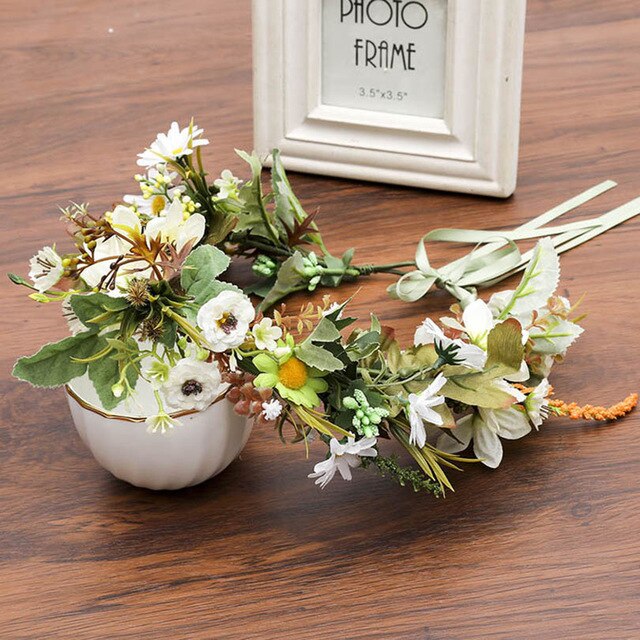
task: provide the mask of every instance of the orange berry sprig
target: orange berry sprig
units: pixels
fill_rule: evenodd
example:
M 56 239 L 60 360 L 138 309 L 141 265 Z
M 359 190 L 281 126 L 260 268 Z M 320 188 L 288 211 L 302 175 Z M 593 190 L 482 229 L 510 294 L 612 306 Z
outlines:
M 556 414 L 568 417 L 573 420 L 584 420 L 611 421 L 619 419 L 630 413 L 637 406 L 638 400 L 638 393 L 632 393 L 622 401 L 609 407 L 595 406 L 588 404 L 581 406 L 574 402 L 568 403 L 558 399 L 553 399 L 549 401 L 549 406 L 553 409 Z

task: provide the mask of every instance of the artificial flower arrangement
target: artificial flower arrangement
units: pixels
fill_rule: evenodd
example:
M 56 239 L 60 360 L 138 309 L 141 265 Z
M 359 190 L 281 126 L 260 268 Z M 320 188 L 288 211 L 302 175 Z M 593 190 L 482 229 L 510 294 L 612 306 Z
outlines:
M 61 255 L 47 246 L 31 259 L 30 280 L 11 274 L 12 282 L 32 289 L 31 298 L 40 303 L 60 302 L 72 335 L 16 362 L 13 375 L 38 387 L 59 387 L 87 375 L 106 411 L 135 402 L 140 380 L 151 386 L 157 409 L 146 418 L 148 431 L 163 435 L 184 427 L 177 416 L 186 411 L 203 411 L 223 397 L 244 417 L 305 445 L 316 439 L 327 445 L 327 457 L 316 464 L 310 477 L 323 487 L 337 474 L 350 481 L 352 467 L 370 467 L 400 483 L 441 496 L 451 485 L 447 472 L 473 462 L 497 468 L 503 456 L 501 440 L 523 437 L 550 415 L 602 420 L 619 418 L 636 406 L 636 393 L 609 409 L 565 403 L 553 398 L 547 375 L 581 333 L 569 301 L 555 293 L 559 278 L 559 257 L 552 238 L 541 239 L 523 264 L 511 237 L 498 246 L 494 235 L 477 253 L 448 266 L 447 275 L 431 274 L 423 245 L 414 262 L 355 268 L 352 251 L 337 259 L 326 250 L 312 216 L 305 214 L 275 153 L 271 194 L 263 195 L 258 158 L 242 154 L 253 168 L 253 178 L 244 184 L 226 171 L 209 186 L 201 161 L 202 131 L 192 125 L 182 130 L 174 122 L 138 159 L 148 172 L 136 178 L 143 194 L 127 197 L 102 216 L 93 216 L 85 205 L 74 205 L 62 211 L 75 243 L 75 251 Z M 439 324 L 427 318 L 416 330 L 413 346 L 401 349 L 392 331 L 372 315 L 366 328 L 349 328 L 356 321 L 346 315 L 346 304 L 307 305 L 295 314 L 283 308 L 267 317 L 262 312 L 293 291 L 339 285 L 342 280 L 377 272 L 400 275 L 396 288 L 415 300 L 438 280 L 461 300 Z M 496 294 L 484 303 L 460 273 L 480 273 L 482 282 L 523 266 L 524 272 L 518 288 Z M 219 279 L 229 265 L 231 255 L 250 256 L 261 281 L 246 291 Z M 416 466 L 405 466 L 380 444 L 393 439 L 413 458 Z M 587 227 L 564 225 L 554 236 L 577 238 Z M 246 293 L 263 297 L 257 308 Z M 460 456 L 473 443 L 473 455 Z M 414 272 L 398 271 L 404 266 L 414 266 Z M 502 259 L 499 273 L 491 266 Z

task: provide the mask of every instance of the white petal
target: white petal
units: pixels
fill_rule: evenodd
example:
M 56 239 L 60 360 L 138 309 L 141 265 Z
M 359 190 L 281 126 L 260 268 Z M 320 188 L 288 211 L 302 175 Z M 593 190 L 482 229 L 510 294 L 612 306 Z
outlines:
M 498 435 L 503 438 L 511 440 L 516 440 L 528 434 L 531 430 L 531 426 L 525 412 L 515 407 L 507 409 L 493 411 L 494 418 L 498 426 Z
M 463 313 L 462 319 L 466 332 L 472 341 L 477 343 L 483 345 L 489 332 L 493 327 L 494 321 L 491 311 L 485 302 L 480 299 L 476 299 L 466 307 Z
M 491 429 L 486 427 L 476 416 L 474 419 L 474 435 L 473 439 L 474 445 L 474 453 L 476 457 L 482 460 L 483 464 L 494 469 L 498 467 L 503 457 L 503 448 L 499 438 Z
M 421 325 L 417 327 L 414 336 L 414 344 L 417 346 L 430 344 L 434 343 L 435 338 L 438 338 L 440 343 L 445 337 L 443 332 L 440 328 L 434 321 L 429 318 L 426 318 Z
M 425 394 L 434 395 L 438 393 L 442 388 L 446 384 L 447 380 L 441 372 L 429 386 L 424 393 Z
M 119 204 L 109 216 L 111 226 L 120 233 L 128 237 L 133 237 L 141 232 L 141 225 L 139 217 L 128 207 Z
M 202 239 L 205 231 L 205 220 L 204 216 L 198 213 L 194 213 L 189 217 L 181 227 L 178 233 L 176 244 L 176 249 L 179 253 L 185 245 L 191 241 L 194 245 Z
M 426 433 L 422 419 L 414 410 L 410 409 L 409 416 L 411 428 L 409 440 L 410 444 L 416 445 L 420 448 L 424 447 L 426 443 Z
M 473 435 L 473 415 L 467 415 L 460 419 L 455 429 L 445 431 L 438 439 L 436 443 L 436 448 L 447 453 L 457 453 L 466 449 L 470 442 Z

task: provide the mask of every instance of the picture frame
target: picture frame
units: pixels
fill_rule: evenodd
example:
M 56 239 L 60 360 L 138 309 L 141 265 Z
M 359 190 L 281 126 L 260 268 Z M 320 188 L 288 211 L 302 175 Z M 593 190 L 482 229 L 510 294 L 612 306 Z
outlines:
M 254 118 L 254 145 L 257 152 L 265 155 L 278 148 L 286 168 L 303 172 L 508 198 L 516 187 L 526 0 L 253 0 Z

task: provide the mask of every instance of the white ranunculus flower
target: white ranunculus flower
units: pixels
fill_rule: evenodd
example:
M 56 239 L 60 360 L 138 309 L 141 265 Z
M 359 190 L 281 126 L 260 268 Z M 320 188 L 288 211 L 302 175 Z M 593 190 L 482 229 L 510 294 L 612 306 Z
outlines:
M 155 141 L 151 143 L 150 147 L 138 155 L 137 165 L 147 167 L 154 167 L 193 153 L 193 148 L 209 144 L 208 140 L 203 138 L 197 139 L 203 132 L 204 130 L 193 125 L 181 129 L 175 120 L 167 133 L 159 133 Z
M 420 449 L 425 446 L 427 435 L 424 423 L 426 422 L 433 425 L 439 426 L 443 424 L 443 418 L 432 407 L 440 405 L 445 402 L 445 398 L 437 394 L 447 381 L 443 374 L 439 374 L 431 384 L 419 394 L 410 394 L 408 398 L 409 404 L 407 411 L 411 429 L 409 440 L 410 444 L 416 444 Z
M 314 465 L 314 472 L 308 475 L 309 478 L 316 478 L 315 484 L 323 488 L 331 481 L 337 470 L 344 480 L 350 481 L 352 477 L 351 468 L 355 468 L 361 465 L 361 457 L 376 457 L 378 451 L 374 448 L 377 442 L 376 437 L 364 438 L 357 441 L 350 437 L 346 443 L 342 444 L 333 437 L 330 442 L 330 457 Z
M 205 219 L 202 214 L 196 213 L 185 216 L 182 203 L 177 197 L 163 214 L 151 219 L 146 225 L 145 234 L 149 241 L 158 239 L 162 242 L 173 243 L 179 253 L 189 242 L 193 246 L 202 239 L 205 231 Z
M 203 305 L 197 313 L 197 322 L 212 350 L 219 353 L 240 346 L 245 340 L 251 323 L 255 317 L 255 310 L 248 297 L 241 293 L 234 291 L 223 291 Z
M 194 410 L 201 411 L 207 408 L 221 393 L 224 389 L 219 369 L 216 363 L 209 363 L 190 358 L 183 358 L 170 370 L 167 381 L 161 387 L 168 406 L 175 410 Z
M 280 401 L 274 398 L 268 401 L 262 403 L 262 415 L 266 421 L 273 421 L 277 419 L 282 413 L 283 407 Z
M 29 276 L 38 292 L 44 293 L 52 287 L 56 285 L 63 276 L 64 270 L 62 259 L 51 246 L 46 246 L 30 259 L 30 267 Z
M 548 397 L 551 386 L 547 379 L 543 379 L 527 397 L 524 404 L 527 414 L 534 426 L 538 429 L 546 418 L 548 414 L 548 406 L 549 408 Z
M 459 339 L 452 339 L 447 337 L 439 326 L 430 318 L 426 318 L 423 322 L 416 330 L 414 337 L 414 344 L 417 346 L 428 344 L 436 344 L 445 349 L 454 344 L 457 348 L 455 356 L 458 363 L 464 366 L 475 369 L 482 370 L 486 364 L 487 354 L 483 349 L 475 345 L 466 343 Z
M 472 439 L 474 454 L 487 466 L 493 468 L 498 467 L 503 457 L 503 449 L 500 438 L 513 440 L 521 438 L 531 431 L 531 426 L 524 410 L 516 406 L 505 409 L 493 410 L 479 408 L 479 413 L 475 413 L 465 416 L 458 421 L 458 425 L 450 433 L 443 433 L 437 441 L 436 446 L 439 450 L 449 453 L 457 453 L 466 449 Z
M 273 325 L 273 319 L 264 317 L 259 323 L 253 325 L 252 332 L 255 342 L 256 348 L 260 350 L 274 351 L 277 347 L 277 340 L 281 338 L 283 333 L 281 328 Z

